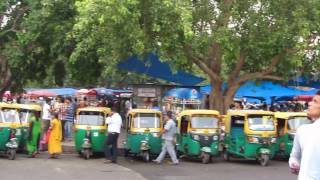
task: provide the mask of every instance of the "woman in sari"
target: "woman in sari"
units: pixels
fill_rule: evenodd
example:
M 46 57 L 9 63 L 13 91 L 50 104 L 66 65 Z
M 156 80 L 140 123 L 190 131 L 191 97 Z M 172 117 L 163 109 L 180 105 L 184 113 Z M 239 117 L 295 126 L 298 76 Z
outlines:
M 30 117 L 29 120 L 29 127 L 27 143 L 27 149 L 29 156 L 34 158 L 36 156 L 38 148 L 38 144 L 40 136 L 41 127 L 40 118 L 40 112 L 32 112 Z
M 54 158 L 57 159 L 59 154 L 63 153 L 62 152 L 62 148 L 61 144 L 62 138 L 62 128 L 61 121 L 58 117 L 58 115 L 56 112 L 49 128 L 51 132 L 50 133 L 48 145 L 48 151 L 50 155 L 50 158 Z

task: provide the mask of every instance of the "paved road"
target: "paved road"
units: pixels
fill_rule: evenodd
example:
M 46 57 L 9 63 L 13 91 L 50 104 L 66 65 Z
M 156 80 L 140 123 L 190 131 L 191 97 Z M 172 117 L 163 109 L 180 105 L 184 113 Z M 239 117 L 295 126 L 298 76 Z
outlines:
M 297 179 L 297 176 L 290 174 L 286 161 L 271 161 L 269 167 L 262 167 L 256 163 L 251 161 L 239 160 L 234 161 L 230 162 L 226 162 L 222 160 L 217 160 L 213 163 L 209 164 L 202 164 L 193 160 L 183 160 L 180 165 L 176 166 L 172 166 L 165 163 L 161 165 L 150 163 L 146 164 L 136 159 L 121 159 L 120 164 L 137 172 L 141 174 L 146 178 L 150 180 L 237 180 L 241 179 L 252 180 L 292 180 Z
M 133 180 L 147 180 L 139 174 L 127 168 L 123 167 L 119 165 L 111 164 L 104 164 L 104 158 L 97 158 L 89 160 L 85 160 L 78 157 L 77 155 L 71 154 L 62 155 L 60 159 L 48 159 L 48 154 L 42 154 L 37 158 L 29 158 L 25 155 L 18 154 L 17 160 L 8 160 L 4 157 L 0 157 L 0 179 L 3 180 L 100 180 L 111 180 L 117 178 L 117 180 L 124 180 L 128 179 Z
M 172 166 L 165 163 L 161 165 L 150 163 L 145 163 L 138 159 L 132 158 L 126 159 L 120 156 L 118 165 L 112 164 L 104 164 L 104 157 L 98 157 L 88 160 L 84 160 L 73 154 L 62 155 L 60 159 L 49 159 L 47 154 L 42 153 L 38 158 L 32 159 L 28 158 L 24 155 L 19 154 L 16 160 L 12 161 L 8 160 L 4 157 L 0 157 L 0 165 L 1 179 L 10 180 L 72 180 L 105 179 L 113 179 L 124 180 L 128 179 L 133 180 L 195 180 L 237 180 L 241 179 L 252 180 L 291 180 L 296 179 L 296 176 L 289 173 L 286 161 L 272 161 L 268 167 L 262 167 L 254 162 L 250 161 L 238 160 L 230 162 L 224 162 L 221 158 L 210 164 L 205 164 L 192 160 L 182 160 L 180 165 L 176 166 Z

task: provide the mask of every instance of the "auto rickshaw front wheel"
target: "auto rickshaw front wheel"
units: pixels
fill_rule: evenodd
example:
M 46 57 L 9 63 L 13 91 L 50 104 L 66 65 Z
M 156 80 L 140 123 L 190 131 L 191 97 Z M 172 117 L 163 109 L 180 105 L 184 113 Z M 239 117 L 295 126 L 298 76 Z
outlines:
M 230 155 L 226 149 L 224 149 L 223 152 L 223 159 L 226 161 L 230 161 Z
M 210 160 L 211 157 L 209 153 L 202 152 L 200 158 L 201 156 L 201 160 L 203 164 L 208 164 Z
M 88 160 L 89 159 L 91 154 L 90 149 L 84 149 L 82 153 L 83 156 L 85 160 Z
M 7 152 L 8 159 L 10 160 L 14 160 L 16 155 L 16 150 L 14 149 L 9 149 Z
M 260 161 L 260 165 L 264 166 L 268 166 L 269 160 L 269 155 L 267 154 L 261 154 Z
M 150 155 L 149 151 L 143 151 L 142 154 L 143 161 L 148 162 L 150 161 Z

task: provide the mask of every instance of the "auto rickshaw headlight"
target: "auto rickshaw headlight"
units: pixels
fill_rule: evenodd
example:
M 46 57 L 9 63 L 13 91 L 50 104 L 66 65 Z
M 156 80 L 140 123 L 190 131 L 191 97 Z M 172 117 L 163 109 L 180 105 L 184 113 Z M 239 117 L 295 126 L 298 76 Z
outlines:
M 277 138 L 273 137 L 272 139 L 271 137 L 271 143 L 276 143 L 277 142 Z
M 258 137 L 248 136 L 248 141 L 251 143 L 259 143 L 259 138 Z
M 159 133 L 152 133 L 152 136 L 155 137 L 159 137 Z
M 193 139 L 198 141 L 200 139 L 199 135 L 195 134 L 193 134 L 192 137 Z
M 218 141 L 219 138 L 218 135 L 214 135 L 213 137 L 213 141 Z

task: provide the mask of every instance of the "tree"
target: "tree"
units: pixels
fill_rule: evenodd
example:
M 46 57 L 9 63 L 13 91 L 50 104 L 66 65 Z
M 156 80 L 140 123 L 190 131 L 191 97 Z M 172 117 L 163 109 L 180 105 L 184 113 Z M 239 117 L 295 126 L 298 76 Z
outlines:
M 124 1 L 102 0 L 83 0 L 76 3 L 79 16 L 74 27 L 74 36 L 78 45 L 73 53 L 73 58 L 86 51 L 87 47 L 96 46 L 99 61 L 111 65 L 133 54 L 141 54 L 152 51 L 157 52 L 164 59 L 172 59 L 168 61 L 175 67 L 181 67 L 197 65 L 209 78 L 213 90 L 210 96 L 210 107 L 224 112 L 229 106 L 237 89 L 247 81 L 263 79 L 280 80 L 286 79 L 296 69 L 303 67 L 306 50 L 314 50 L 318 44 L 314 42 L 319 40 L 319 21 L 320 3 L 310 0 L 303 1 L 289 0 L 274 0 L 270 1 L 252 0 L 243 1 L 227 0 L 175 0 L 130 0 Z M 227 87 L 222 90 L 221 85 L 227 81 Z M 309 46 L 313 41 L 313 46 Z

